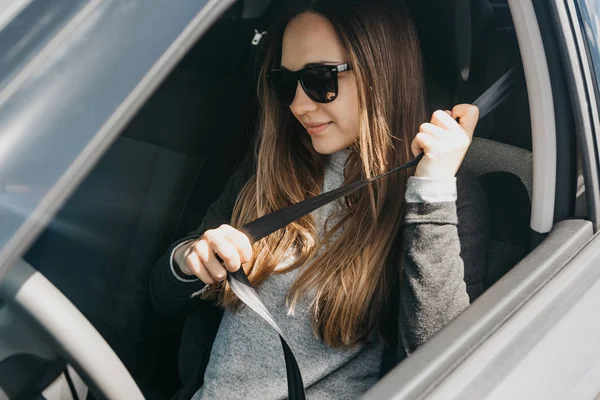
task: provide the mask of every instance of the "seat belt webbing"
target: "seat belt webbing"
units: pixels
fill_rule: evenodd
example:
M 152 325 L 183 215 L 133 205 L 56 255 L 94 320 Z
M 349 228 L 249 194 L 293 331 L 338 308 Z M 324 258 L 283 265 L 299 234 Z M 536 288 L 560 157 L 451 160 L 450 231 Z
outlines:
M 378 176 L 351 183 L 331 191 L 323 193 L 266 215 L 244 225 L 240 230 L 246 234 L 252 244 L 257 241 L 282 228 L 305 215 L 338 198 L 349 194 L 385 176 L 401 170 L 416 166 L 423 156 L 422 154 L 407 163 Z M 279 335 L 281 341 L 285 359 L 288 387 L 288 399 L 293 400 L 302 400 L 306 399 L 301 373 L 294 355 L 284 337 L 283 333 L 250 283 L 243 269 L 241 267 L 238 271 L 228 274 L 227 279 L 231 288 L 240 300 L 253 310 L 275 329 Z M 480 110 L 480 119 L 490 113 L 507 98 L 511 90 L 519 80 L 521 75 L 517 73 L 516 67 L 512 67 L 495 83 L 473 102 Z

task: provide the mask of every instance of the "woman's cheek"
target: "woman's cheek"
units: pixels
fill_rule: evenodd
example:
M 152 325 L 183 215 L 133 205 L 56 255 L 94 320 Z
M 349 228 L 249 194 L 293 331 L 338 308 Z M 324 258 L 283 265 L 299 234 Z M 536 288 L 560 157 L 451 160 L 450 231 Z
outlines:
M 347 100 L 339 103 L 340 109 L 338 110 L 339 120 L 342 121 L 340 124 L 348 135 L 354 137 L 357 135 L 358 125 L 358 105 L 354 99 L 345 99 Z

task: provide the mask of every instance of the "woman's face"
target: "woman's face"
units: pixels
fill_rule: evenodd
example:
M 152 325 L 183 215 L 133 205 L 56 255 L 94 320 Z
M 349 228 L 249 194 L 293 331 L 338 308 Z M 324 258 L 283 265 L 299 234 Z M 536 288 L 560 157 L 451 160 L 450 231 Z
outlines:
M 320 154 L 330 154 L 350 146 L 358 136 L 358 100 L 355 76 L 353 71 L 347 71 L 338 74 L 339 89 L 337 98 L 329 103 L 318 103 L 308 97 L 298 81 L 295 98 L 289 109 L 304 127 L 311 138 L 314 149 Z M 281 66 L 291 71 L 297 71 L 311 64 L 317 64 L 338 65 L 349 61 L 347 53 L 328 19 L 316 13 L 305 12 L 292 19 L 285 29 L 282 44 L 282 53 Z

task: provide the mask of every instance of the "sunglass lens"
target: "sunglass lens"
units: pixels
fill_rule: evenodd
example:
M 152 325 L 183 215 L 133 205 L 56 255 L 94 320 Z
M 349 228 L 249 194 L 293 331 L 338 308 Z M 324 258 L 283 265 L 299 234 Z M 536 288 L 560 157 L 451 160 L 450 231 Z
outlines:
M 333 101 L 337 96 L 337 84 L 336 77 L 330 69 L 326 68 L 312 68 L 306 70 L 302 75 L 302 82 L 307 93 L 313 100 L 324 103 Z
M 291 74 L 284 71 L 270 71 L 268 75 L 269 80 L 273 89 L 280 101 L 281 101 L 287 105 L 291 105 L 295 96 L 297 85 L 297 79 Z

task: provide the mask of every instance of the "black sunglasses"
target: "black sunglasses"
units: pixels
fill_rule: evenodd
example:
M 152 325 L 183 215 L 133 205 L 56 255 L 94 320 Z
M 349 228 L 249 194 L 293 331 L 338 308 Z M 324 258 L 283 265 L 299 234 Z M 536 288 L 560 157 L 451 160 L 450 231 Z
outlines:
M 296 93 L 297 86 L 297 82 L 300 81 L 302 87 L 308 97 L 317 102 L 322 103 L 329 103 L 336 99 L 338 95 L 338 73 L 351 70 L 350 62 L 338 65 L 320 65 L 310 66 L 297 71 L 290 71 L 283 69 L 274 69 L 269 71 L 266 76 L 279 100 L 288 106 L 292 104 Z

